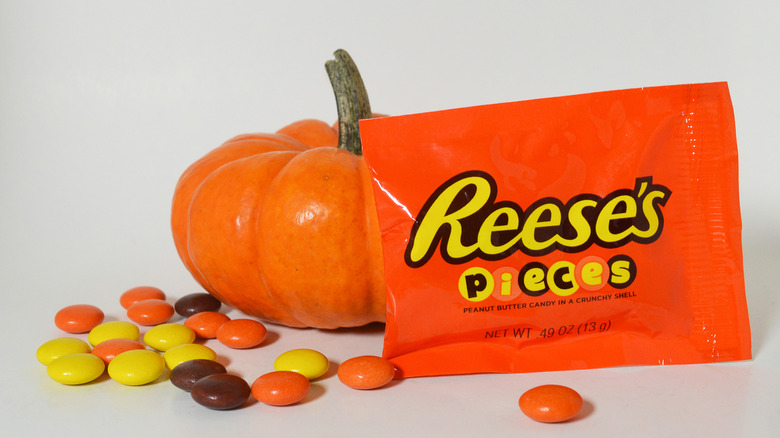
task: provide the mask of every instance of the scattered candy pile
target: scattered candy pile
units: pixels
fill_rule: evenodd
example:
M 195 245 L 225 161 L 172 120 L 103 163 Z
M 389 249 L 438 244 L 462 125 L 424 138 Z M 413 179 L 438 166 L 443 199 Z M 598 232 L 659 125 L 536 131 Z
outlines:
M 105 316 L 102 310 L 94 306 L 82 304 L 65 307 L 55 314 L 55 325 L 63 331 L 74 334 L 88 333 L 88 342 L 73 337 L 60 337 L 44 343 L 37 349 L 36 358 L 47 367 L 47 374 L 56 381 L 68 385 L 78 385 L 94 381 L 106 372 L 111 379 L 128 386 L 140 386 L 156 381 L 169 369 L 169 380 L 174 386 L 190 393 L 193 400 L 201 405 L 214 410 L 234 409 L 244 405 L 250 396 L 267 405 L 286 406 L 300 403 L 310 391 L 311 381 L 323 376 L 329 370 L 329 359 L 320 352 L 309 349 L 294 349 L 281 354 L 274 362 L 274 371 L 261 375 L 250 385 L 242 378 L 227 371 L 211 348 L 194 342 L 197 338 L 214 339 L 232 349 L 245 349 L 260 346 L 267 337 L 267 329 L 262 323 L 251 319 L 233 319 L 219 311 L 222 303 L 207 293 L 193 293 L 178 299 L 174 305 L 169 304 L 163 291 L 154 287 L 142 286 L 127 290 L 118 300 L 132 322 L 116 321 L 103 322 Z M 581 410 L 584 401 L 574 389 L 558 385 L 543 385 L 526 391 L 519 400 L 520 409 L 532 419 L 546 424 L 572 420 Z M 388 360 L 375 356 L 358 356 L 345 361 L 339 366 L 337 375 L 340 382 L 353 389 L 368 390 L 380 388 L 392 382 L 397 370 Z M 175 312 L 186 318 L 182 324 L 168 322 Z M 139 325 L 149 326 L 141 343 Z
M 167 369 L 171 370 L 169 379 L 174 386 L 190 393 L 194 401 L 206 407 L 217 410 L 233 409 L 244 405 L 250 396 L 265 404 L 276 406 L 292 405 L 304 399 L 309 392 L 311 381 L 324 375 L 329 370 L 329 361 L 322 353 L 308 349 L 294 349 L 280 355 L 274 362 L 274 371 L 261 375 L 250 385 L 242 378 L 227 371 L 211 348 L 195 342 L 197 338 L 214 339 L 232 349 L 245 349 L 259 346 L 267 337 L 267 328 L 254 319 L 233 319 L 219 311 L 222 303 L 207 293 L 193 293 L 180 298 L 172 305 L 167 302 L 165 293 L 157 287 L 141 286 L 129 290 L 122 294 L 119 301 L 131 321 L 104 321 L 104 312 L 95 306 L 82 304 L 65 307 L 55 314 L 55 326 L 69 334 L 87 334 L 87 342 L 73 337 L 60 337 L 44 343 L 37 349 L 36 358 L 47 367 L 47 374 L 56 381 L 68 385 L 78 385 L 94 381 L 106 372 L 111 379 L 128 386 L 141 386 L 158 380 Z M 388 384 L 395 376 L 395 369 L 389 361 L 376 356 L 361 356 L 344 362 L 338 372 L 340 381 L 354 389 L 374 389 Z M 176 312 L 186 318 L 182 324 L 168 322 Z M 138 325 L 150 327 L 143 336 L 143 343 Z

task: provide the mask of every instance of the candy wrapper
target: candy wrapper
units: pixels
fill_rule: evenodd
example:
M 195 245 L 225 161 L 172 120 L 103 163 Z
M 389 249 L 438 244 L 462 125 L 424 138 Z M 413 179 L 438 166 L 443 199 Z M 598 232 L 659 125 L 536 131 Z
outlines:
M 360 127 L 365 157 L 372 179 L 382 239 L 387 287 L 387 321 L 383 353 L 406 377 L 491 372 L 531 372 L 648 364 L 667 365 L 743 360 L 751 358 L 750 332 L 744 287 L 735 124 L 727 83 L 708 83 L 623 90 L 491 105 L 361 121 Z

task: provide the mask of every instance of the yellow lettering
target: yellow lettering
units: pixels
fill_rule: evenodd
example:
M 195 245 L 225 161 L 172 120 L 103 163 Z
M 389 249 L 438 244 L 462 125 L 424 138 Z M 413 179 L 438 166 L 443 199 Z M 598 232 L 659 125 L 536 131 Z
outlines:
M 429 208 L 422 218 L 416 231 L 411 249 L 408 253 L 410 261 L 417 263 L 429 256 L 433 249 L 434 241 L 444 226 L 449 226 L 449 235 L 443 244 L 448 255 L 453 258 L 461 258 L 467 256 L 477 249 L 478 244 L 464 245 L 462 241 L 462 227 L 459 221 L 474 214 L 488 203 L 492 191 L 490 183 L 482 177 L 473 176 L 464 178 L 456 181 L 451 185 L 445 188 L 431 204 Z M 476 187 L 476 192 L 467 203 L 455 211 L 448 213 L 459 192 L 472 185 Z
M 579 286 L 574 277 L 574 273 L 575 265 L 571 262 L 563 260 L 555 263 L 549 268 L 547 275 L 547 282 L 550 289 L 553 293 L 559 296 L 569 296 L 578 290 Z
M 523 280 L 524 290 L 532 292 L 540 292 L 546 290 L 545 277 L 545 271 L 540 268 L 533 268 L 528 270 L 527 270 L 522 280 Z
M 627 237 L 632 234 L 634 227 L 628 227 L 615 235 L 610 229 L 610 222 L 622 219 L 632 219 L 636 217 L 637 208 L 636 201 L 633 197 L 626 195 L 622 195 L 614 198 L 607 202 L 601 211 L 596 221 L 596 233 L 600 240 L 607 243 L 612 243 L 617 242 Z M 625 206 L 625 212 L 615 212 L 620 204 Z
M 485 254 L 492 255 L 499 254 L 509 249 L 517 243 L 520 234 L 503 245 L 497 246 L 493 245 L 493 234 L 500 231 L 517 230 L 519 229 L 520 222 L 518 214 L 514 209 L 508 207 L 504 207 L 495 210 L 489 214 L 480 227 L 478 237 L 478 248 Z M 508 222 L 504 225 L 497 225 L 496 223 L 501 216 L 505 216 Z
M 540 251 L 545 249 L 554 244 L 556 240 L 557 233 L 548 239 L 540 242 L 536 240 L 536 229 L 551 227 L 560 227 L 561 223 L 561 212 L 559 207 L 552 203 L 541 205 L 532 211 L 527 217 L 522 232 L 522 242 L 526 249 L 533 251 Z M 541 217 L 545 212 L 549 212 L 550 219 L 542 221 Z
M 610 266 L 611 272 L 610 283 L 621 284 L 625 283 L 631 279 L 630 266 L 630 262 L 627 260 L 620 260 L 616 261 Z
M 541 256 L 556 250 L 579 252 L 593 244 L 606 248 L 614 248 L 632 242 L 649 244 L 660 236 L 663 226 L 662 210 L 672 193 L 667 187 L 653 184 L 651 177 L 637 178 L 633 189 L 620 189 L 602 198 L 594 194 L 580 194 L 565 204 L 554 198 L 545 198 L 533 203 L 527 211 L 511 201 L 496 202 L 497 188 L 496 182 L 489 174 L 479 171 L 469 171 L 455 176 L 437 189 L 425 203 L 415 221 L 405 253 L 406 263 L 412 267 L 422 267 L 432 256 L 440 244 L 442 256 L 448 263 L 462 263 L 478 257 L 488 260 L 499 260 L 518 250 L 533 256 Z M 579 285 L 585 288 L 598 286 L 597 272 L 593 271 L 594 277 L 586 279 L 597 283 Z M 537 280 L 531 275 L 532 284 L 524 285 L 533 293 Z M 563 285 L 567 280 L 559 276 L 556 281 Z M 584 282 L 582 277 L 574 280 L 573 284 L 577 287 L 577 281 Z M 561 289 L 559 295 L 569 291 Z
M 597 200 L 591 199 L 584 199 L 574 203 L 570 208 L 568 212 L 568 216 L 569 222 L 576 232 L 575 237 L 571 239 L 566 239 L 562 236 L 558 236 L 558 243 L 569 248 L 575 248 L 585 244 L 591 236 L 591 225 L 585 217 L 583 211 L 585 208 L 598 206 Z
M 655 236 L 660 226 L 660 220 L 659 215 L 654 206 L 657 201 L 655 200 L 664 200 L 666 194 L 660 191 L 651 191 L 646 197 L 642 199 L 642 211 L 649 225 L 647 230 L 639 230 L 635 228 L 634 234 L 641 238 L 651 238 Z
M 604 270 L 603 266 L 600 262 L 592 261 L 584 264 L 580 272 L 581 272 L 582 280 L 585 285 L 592 286 L 597 286 L 603 284 L 602 277 Z

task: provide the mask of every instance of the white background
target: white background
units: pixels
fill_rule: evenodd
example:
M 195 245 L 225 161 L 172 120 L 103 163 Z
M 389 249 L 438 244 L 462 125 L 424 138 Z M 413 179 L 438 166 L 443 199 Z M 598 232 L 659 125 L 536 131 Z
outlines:
M 0 364 L 0 419 L 4 436 L 318 436 L 692 436 L 747 437 L 778 436 L 780 407 L 780 324 L 776 294 L 780 255 L 778 163 L 780 159 L 778 61 L 780 7 L 777 1 L 544 1 L 273 1 L 4 1 L 0 1 L 0 259 L 4 356 Z M 192 162 L 233 135 L 248 132 L 271 132 L 299 118 L 336 119 L 334 100 L 323 65 L 337 47 L 347 49 L 359 64 L 376 112 L 399 114 L 615 89 L 696 82 L 728 81 L 735 109 L 740 158 L 746 280 L 755 360 L 730 364 L 625 368 L 551 373 L 424 378 L 401 381 L 379 391 L 357 392 L 342 386 L 332 372 L 316 383 L 305 404 L 277 409 L 256 403 L 231 412 L 208 411 L 166 381 L 134 389 L 109 380 L 71 388 L 51 381 L 33 355 L 40 343 L 62 334 L 52 324 L 57 309 L 77 302 L 99 305 L 111 319 L 124 319 L 117 297 L 126 289 L 141 284 L 159 285 L 173 299 L 199 289 L 177 258 L 169 230 L 170 199 L 179 174 Z M 229 369 L 250 381 L 268 370 L 277 354 L 296 347 L 317 348 L 337 363 L 355 355 L 381 353 L 382 326 L 338 332 L 271 328 L 272 336 L 266 346 L 249 351 L 230 351 L 208 343 L 225 358 Z M 524 390 L 543 383 L 561 383 L 577 389 L 588 402 L 582 417 L 567 424 L 542 425 L 522 416 L 516 401 Z

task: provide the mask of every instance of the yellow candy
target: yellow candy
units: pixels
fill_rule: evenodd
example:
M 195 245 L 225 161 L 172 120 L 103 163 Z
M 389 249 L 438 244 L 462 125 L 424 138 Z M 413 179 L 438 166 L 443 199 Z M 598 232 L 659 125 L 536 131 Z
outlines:
M 150 350 L 130 350 L 119 354 L 108 364 L 108 374 L 114 380 L 125 385 L 134 386 L 143 385 L 154 381 L 161 376 L 165 369 L 165 363 L 160 354 Z
M 88 336 L 88 340 L 91 345 L 95 346 L 100 343 L 107 340 L 120 338 L 124 339 L 139 340 L 140 335 L 138 327 L 133 323 L 122 321 L 109 321 L 101 324 L 92 329 Z
M 55 359 L 48 364 L 47 372 L 50 377 L 57 382 L 69 385 L 78 385 L 90 382 L 100 377 L 105 369 L 105 363 L 98 357 L 89 353 L 73 353 Z
M 90 353 L 91 349 L 90 345 L 86 342 L 79 339 L 67 337 L 63 337 L 50 340 L 41 345 L 36 352 L 37 359 L 44 365 L 48 365 L 54 360 L 67 354 L 80 353 Z
M 217 355 L 211 348 L 198 344 L 182 344 L 171 348 L 164 352 L 163 357 L 168 368 L 172 370 L 181 363 L 196 359 L 200 359 L 217 360 Z
M 171 323 L 164 323 L 156 326 L 148 330 L 144 336 L 144 342 L 149 346 L 159 351 L 165 351 L 178 345 L 189 344 L 194 341 L 196 335 L 194 331 L 188 327 L 181 324 Z
M 329 368 L 329 361 L 323 354 L 311 349 L 296 349 L 284 353 L 277 358 L 274 363 L 275 370 L 280 371 L 293 371 L 304 375 L 310 380 L 315 379 L 325 374 Z

